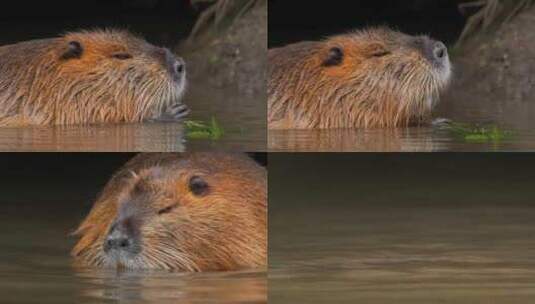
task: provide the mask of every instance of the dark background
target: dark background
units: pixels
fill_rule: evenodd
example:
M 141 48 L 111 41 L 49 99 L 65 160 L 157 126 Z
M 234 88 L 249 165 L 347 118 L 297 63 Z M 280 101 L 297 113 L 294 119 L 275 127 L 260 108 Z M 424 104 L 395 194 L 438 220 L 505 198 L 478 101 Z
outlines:
M 59 212 L 72 212 L 73 208 L 82 214 L 89 209 L 99 193 L 114 173 L 130 159 L 136 155 L 135 153 L 0 153 L 0 167 L 2 171 L 0 175 L 0 205 L 7 209 L 30 208 L 40 204 L 49 204 L 50 209 Z M 265 153 L 250 153 L 249 155 L 264 167 L 267 163 L 267 157 Z
M 192 7 L 189 0 L 96 0 L 72 1 L 59 0 L 41 1 L 20 0 L 16 1 L 3 1 L 0 7 L 0 44 L 8 44 L 24 40 L 53 37 L 66 32 L 82 29 L 107 28 L 114 28 L 127 29 L 142 36 L 150 42 L 156 44 L 170 47 L 187 37 L 201 8 Z
M 107 179 L 118 169 L 130 159 L 136 155 L 136 153 L 0 153 L 0 167 L 2 171 L 0 178 L 4 179 L 23 178 L 28 178 L 33 177 L 37 178 L 56 177 L 79 178 L 85 177 L 92 178 L 97 178 L 102 176 Z M 267 157 L 266 153 L 248 153 L 249 156 L 257 161 L 261 166 L 267 166 Z
M 453 43 L 460 34 L 465 23 L 465 18 L 458 9 L 458 4 L 467 1 L 461 0 L 355 0 L 351 1 L 343 0 L 315 1 L 295 0 L 269 0 L 269 46 L 273 47 L 304 40 L 318 40 L 328 35 L 342 33 L 350 30 L 377 25 L 386 25 L 410 34 L 428 34 L 449 44 Z
M 270 153 L 269 158 L 269 213 L 276 217 L 294 210 L 293 214 L 305 216 L 310 208 L 322 208 L 331 209 L 335 212 L 352 212 L 364 207 L 396 206 L 403 207 L 404 204 L 426 206 L 440 205 L 452 207 L 476 205 L 535 204 L 535 155 L 531 153 L 346 153 Z

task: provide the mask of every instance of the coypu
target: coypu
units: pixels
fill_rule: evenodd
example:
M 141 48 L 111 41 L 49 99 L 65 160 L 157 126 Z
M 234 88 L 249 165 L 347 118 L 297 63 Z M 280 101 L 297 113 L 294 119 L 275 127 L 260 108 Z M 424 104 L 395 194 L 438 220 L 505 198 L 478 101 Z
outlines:
M 131 160 L 112 177 L 95 203 L 89 214 L 74 233 L 81 238 L 72 250 L 76 265 L 136 269 L 161 269 L 183 271 L 218 271 L 260 267 L 265 267 L 267 260 L 267 185 L 265 169 L 246 156 L 220 153 L 198 153 L 184 155 L 167 153 L 157 154 L 140 154 Z
M 331 37 L 321 42 L 302 42 L 269 50 L 268 57 L 268 123 L 270 129 L 359 128 L 392 127 L 405 126 L 427 120 L 440 92 L 447 86 L 451 73 L 451 68 L 447 50 L 443 42 L 435 41 L 426 36 L 411 36 L 385 28 L 373 28 Z
M 180 119 L 189 113 L 188 108 L 180 102 L 185 89 L 186 81 L 185 63 L 181 58 L 176 57 L 167 49 L 157 47 L 125 31 L 115 30 L 75 32 L 56 38 L 28 41 L 0 47 L 0 126 L 49 125 L 130 122 L 137 122 L 149 120 L 159 120 Z

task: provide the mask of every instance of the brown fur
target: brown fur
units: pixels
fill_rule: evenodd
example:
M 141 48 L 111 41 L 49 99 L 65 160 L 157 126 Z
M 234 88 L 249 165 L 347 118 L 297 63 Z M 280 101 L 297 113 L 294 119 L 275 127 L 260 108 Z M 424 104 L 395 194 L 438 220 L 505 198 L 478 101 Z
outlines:
M 46 125 L 131 122 L 137 122 L 158 117 L 167 107 L 180 102 L 184 89 L 184 84 L 178 84 L 170 75 L 165 62 L 165 50 L 154 46 L 124 31 L 107 30 L 70 33 L 58 38 L 35 40 L 0 47 L 0 126 Z M 66 59 L 62 57 L 72 41 L 79 42 L 83 48 L 82 57 Z M 131 59 L 125 60 L 114 59 L 113 54 L 126 53 L 133 55 Z
M 331 37 L 321 42 L 303 42 L 269 50 L 268 58 L 269 63 L 268 76 L 268 123 L 270 129 L 357 128 L 390 127 L 406 126 L 412 123 L 426 120 L 440 92 L 448 82 L 450 70 L 449 61 L 446 68 L 440 70 L 430 64 L 420 49 L 414 46 L 417 40 L 430 39 L 426 37 L 413 37 L 384 28 L 378 28 Z M 324 61 L 332 47 L 337 47 L 345 51 L 343 60 L 340 65 L 324 66 Z M 380 57 L 385 52 L 389 54 Z
M 188 271 L 233 270 L 244 268 L 265 267 L 267 262 L 267 191 L 266 170 L 245 156 L 214 153 L 200 153 L 185 155 L 165 153 L 167 154 L 141 154 L 132 159 L 111 179 L 94 205 L 90 213 L 75 232 L 81 238 L 72 251 L 78 265 L 88 265 L 92 266 L 161 269 Z M 120 208 L 128 207 L 138 197 L 145 197 L 145 209 L 140 228 L 142 250 L 138 259 L 120 265 L 107 261 L 103 248 L 105 237 Z M 203 196 L 196 196 L 188 189 L 188 179 L 194 175 L 203 176 L 210 186 L 209 194 Z M 158 214 L 158 210 L 175 204 L 177 205 L 170 213 Z

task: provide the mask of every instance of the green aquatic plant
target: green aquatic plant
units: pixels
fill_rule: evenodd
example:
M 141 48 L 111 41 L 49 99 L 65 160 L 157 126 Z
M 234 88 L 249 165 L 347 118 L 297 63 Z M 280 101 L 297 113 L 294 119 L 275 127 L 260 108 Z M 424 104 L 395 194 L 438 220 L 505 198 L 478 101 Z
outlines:
M 498 142 L 510 137 L 513 135 L 513 131 L 505 130 L 496 125 L 473 125 L 467 124 L 450 122 L 447 126 L 443 127 L 452 133 L 456 136 L 461 138 L 468 142 Z
M 192 139 L 205 139 L 218 140 L 224 135 L 224 131 L 215 118 L 216 117 L 212 117 L 211 121 L 208 123 L 202 121 L 198 121 L 188 120 L 183 123 L 186 129 L 186 137 Z

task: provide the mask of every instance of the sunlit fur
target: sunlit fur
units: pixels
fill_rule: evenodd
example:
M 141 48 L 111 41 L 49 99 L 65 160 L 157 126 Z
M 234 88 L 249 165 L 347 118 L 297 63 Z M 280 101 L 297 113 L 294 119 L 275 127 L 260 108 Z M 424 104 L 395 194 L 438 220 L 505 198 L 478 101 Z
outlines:
M 320 42 L 303 42 L 269 50 L 268 91 L 268 116 L 269 128 L 274 129 L 349 128 L 398 127 L 420 122 L 427 119 L 442 90 L 447 86 L 451 71 L 449 60 L 442 66 L 434 66 L 414 44 L 415 39 L 430 39 L 426 37 L 414 37 L 384 28 L 373 28 L 332 37 Z M 340 47 L 344 52 L 344 59 L 340 65 L 328 66 L 321 65 L 332 47 Z M 378 57 L 373 55 L 385 52 L 390 54 Z
M 74 233 L 81 238 L 72 251 L 77 265 L 134 269 L 162 269 L 182 271 L 215 271 L 265 267 L 267 262 L 267 185 L 265 169 L 244 155 L 213 153 L 201 153 L 182 155 L 167 154 L 143 154 L 136 157 L 119 170 L 106 186 L 87 217 Z M 139 244 L 141 252 L 136 255 L 128 254 L 106 254 L 103 249 L 104 240 L 119 210 L 133 212 L 141 223 L 138 227 L 141 235 Z M 202 176 L 210 186 L 208 194 L 196 197 L 189 189 L 188 182 L 192 175 Z M 157 210 L 177 204 L 169 213 L 159 214 Z M 141 207 L 138 198 L 143 198 Z
M 185 88 L 185 79 L 174 81 L 165 65 L 162 50 L 124 31 L 110 30 L 96 31 L 74 32 L 59 38 L 36 40 L 0 47 L 0 126 L 106 123 L 127 122 L 138 122 L 158 116 L 168 104 L 179 103 Z M 84 48 L 81 58 L 61 59 L 70 41 L 78 41 Z M 114 59 L 111 55 L 122 52 L 130 53 L 133 57 L 127 60 Z

